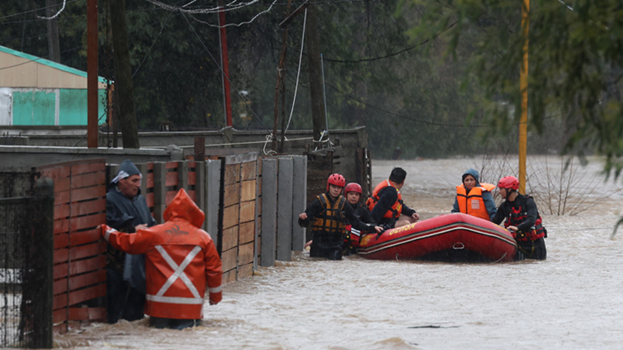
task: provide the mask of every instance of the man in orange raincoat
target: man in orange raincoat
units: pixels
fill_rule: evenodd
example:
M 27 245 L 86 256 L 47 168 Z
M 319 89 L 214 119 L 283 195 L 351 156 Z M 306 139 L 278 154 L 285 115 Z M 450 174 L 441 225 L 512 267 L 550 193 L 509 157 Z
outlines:
M 198 325 L 203 316 L 203 303 L 207 285 L 209 289 L 209 302 L 213 306 L 222 300 L 222 264 L 214 243 L 209 234 L 201 229 L 205 216 L 188 195 L 182 188 L 164 212 L 165 223 L 145 229 L 140 229 L 134 234 L 121 233 L 105 225 L 101 225 L 101 234 L 113 247 L 129 254 L 146 254 L 146 296 L 145 313 L 150 316 L 150 325 L 159 328 L 168 328 L 181 329 Z

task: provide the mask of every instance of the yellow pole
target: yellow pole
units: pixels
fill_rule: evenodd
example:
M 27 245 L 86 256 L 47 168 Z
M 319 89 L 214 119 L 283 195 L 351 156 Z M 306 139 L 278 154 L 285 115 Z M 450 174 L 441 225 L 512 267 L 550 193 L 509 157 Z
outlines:
M 529 18 L 528 16 L 530 4 L 530 0 L 524 0 L 522 8 L 522 17 L 521 26 L 524 39 L 523 46 L 523 59 L 520 72 L 521 107 L 521 117 L 519 127 L 519 191 L 525 194 L 526 176 L 526 164 L 527 142 L 527 127 L 528 119 L 527 115 L 528 105 L 528 46 L 529 42 L 528 38 L 529 26 Z

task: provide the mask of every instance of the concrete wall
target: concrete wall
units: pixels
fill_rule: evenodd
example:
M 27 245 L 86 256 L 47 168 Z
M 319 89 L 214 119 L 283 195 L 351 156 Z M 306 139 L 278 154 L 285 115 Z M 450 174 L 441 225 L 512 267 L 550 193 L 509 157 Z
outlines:
M 179 131 L 145 132 L 139 133 L 142 150 L 131 150 L 103 148 L 112 143 L 112 134 L 100 133 L 99 138 L 100 148 L 96 150 L 86 148 L 86 129 L 56 127 L 52 128 L 22 127 L 0 127 L 0 135 L 20 135 L 20 140 L 27 143 L 28 147 L 0 146 L 0 157 L 7 160 L 0 167 L 29 166 L 72 160 L 90 158 L 105 158 L 108 163 L 118 163 L 127 157 L 137 162 L 179 160 L 194 155 L 195 138 L 205 138 L 205 155 L 210 156 L 227 156 L 256 151 L 260 156 L 275 154 L 271 150 L 271 143 L 266 141 L 267 132 L 263 131 L 241 131 L 231 128 L 209 131 Z M 288 131 L 287 138 L 283 146 L 283 153 L 293 155 L 307 155 L 308 161 L 307 172 L 308 202 L 325 189 L 327 176 L 335 172 L 343 174 L 347 181 L 359 181 L 366 191 L 369 186 L 364 182 L 371 177 L 369 167 L 363 170 L 366 176 L 362 176 L 361 161 L 361 154 L 368 146 L 368 139 L 365 127 L 360 127 L 353 129 L 331 131 L 329 138 L 331 144 L 325 143 L 323 148 L 315 149 L 311 130 Z M 10 137 L 0 137 L 0 144 L 11 142 Z M 119 135 L 118 145 L 122 143 Z
M 109 149 L 105 148 L 91 149 L 81 147 L 25 146 L 21 146 L 0 145 L 0 158 L 3 162 L 0 166 L 0 170 L 23 169 L 27 169 L 32 167 L 63 162 L 87 159 L 105 159 L 107 163 L 120 163 L 127 158 L 137 162 L 183 160 L 183 150 L 173 147 L 166 149 Z

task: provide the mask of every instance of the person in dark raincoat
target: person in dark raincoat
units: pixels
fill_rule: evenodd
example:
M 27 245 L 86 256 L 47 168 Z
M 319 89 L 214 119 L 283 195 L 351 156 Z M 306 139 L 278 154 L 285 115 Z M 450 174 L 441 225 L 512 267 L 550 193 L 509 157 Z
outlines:
M 109 323 L 115 323 L 120 319 L 131 321 L 140 319 L 144 317 L 145 294 L 145 259 L 143 255 L 132 255 L 123 253 L 109 245 L 107 252 L 107 317 Z M 142 176 L 137 167 L 130 160 L 126 160 L 121 164 L 117 176 L 112 180 L 106 198 L 106 224 L 115 229 L 122 232 L 133 233 L 140 229 L 148 228 L 157 224 L 150 212 L 145 199 L 140 193 L 140 187 Z

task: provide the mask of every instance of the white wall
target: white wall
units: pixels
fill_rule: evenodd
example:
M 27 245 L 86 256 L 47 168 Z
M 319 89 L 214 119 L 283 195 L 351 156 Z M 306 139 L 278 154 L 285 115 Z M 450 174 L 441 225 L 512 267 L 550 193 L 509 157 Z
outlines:
M 11 116 L 12 108 L 12 89 L 8 88 L 0 88 L 0 125 L 12 125 L 12 114 Z

